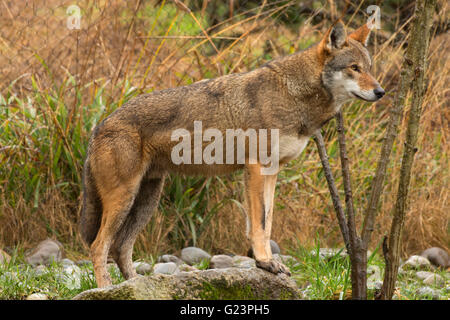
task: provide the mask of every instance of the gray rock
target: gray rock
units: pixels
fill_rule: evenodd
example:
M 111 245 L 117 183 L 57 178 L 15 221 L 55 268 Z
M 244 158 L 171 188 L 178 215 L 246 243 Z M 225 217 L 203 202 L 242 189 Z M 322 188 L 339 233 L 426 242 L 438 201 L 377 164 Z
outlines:
M 208 253 L 201 249 L 196 247 L 188 247 L 181 250 L 181 259 L 185 262 L 190 265 L 193 265 L 199 263 L 203 260 L 210 260 L 211 256 Z
M 272 253 L 273 254 L 281 254 L 281 251 L 279 246 L 274 240 L 270 240 L 270 245 Z
M 88 260 L 77 260 L 75 264 L 80 267 L 90 267 L 88 266 L 92 267 L 93 265 L 92 261 Z
M 11 272 L 7 271 L 2 274 L 0 274 L 0 281 L 4 283 L 6 282 L 7 283 L 15 283 L 19 282 L 19 280 L 18 276 L 16 272 Z M 1 292 L 1 287 L 0 290 Z
M 198 271 L 198 269 L 193 266 L 187 265 L 189 264 L 182 263 L 182 264 L 178 266 L 178 270 L 181 272 L 187 272 Z
M 211 259 L 209 264 L 209 268 L 211 269 L 215 269 L 228 268 L 233 266 L 233 258 L 227 255 L 214 255 Z
M 60 261 L 60 262 L 62 266 L 68 266 L 75 265 L 75 263 L 71 260 L 67 258 L 65 258 Z
M 275 260 L 284 264 L 290 264 L 294 265 L 299 262 L 293 257 L 289 255 L 273 254 L 272 256 L 274 260 Z
M 133 266 L 138 274 L 143 275 L 151 273 L 152 269 L 152 265 L 148 263 L 139 261 L 137 261 L 133 263 Z
M 432 274 L 423 280 L 423 283 L 427 285 L 431 285 L 435 286 L 442 287 L 445 285 L 445 281 L 440 275 L 436 274 Z
M 120 284 L 101 289 L 92 289 L 81 293 L 74 297 L 75 300 L 138 300 L 197 299 L 234 299 L 246 300 L 251 299 L 297 299 L 300 295 L 295 281 L 283 274 L 275 275 L 257 268 L 247 269 L 225 268 L 227 269 L 212 269 L 193 272 L 182 272 L 172 275 L 159 274 L 150 276 L 138 277 L 125 281 Z
M 11 258 L 6 252 L 1 249 L 0 250 L 0 265 L 3 264 L 9 263 Z
M 81 270 L 77 265 L 73 264 L 73 265 L 64 266 L 62 271 L 58 276 L 59 280 L 63 283 L 65 287 L 72 290 L 81 288 L 81 280 L 82 274 L 83 274 Z
M 347 255 L 347 253 L 345 249 L 335 248 L 319 248 L 319 255 L 320 259 L 324 260 L 328 260 L 332 258 L 337 256 L 341 258 L 345 258 Z M 316 256 L 318 250 L 314 249 L 310 251 L 311 256 Z
M 180 265 L 184 263 L 183 260 L 182 260 L 176 256 L 167 254 L 159 257 L 157 261 L 160 262 L 173 262 L 177 264 L 178 265 Z
M 41 276 L 47 273 L 48 272 L 48 268 L 46 266 L 42 265 L 39 265 L 34 268 L 34 274 L 37 276 Z
M 237 255 L 232 258 L 233 262 L 233 267 L 239 268 L 243 268 L 247 269 L 250 268 L 254 268 L 256 267 L 256 263 L 254 259 L 245 256 L 241 256 Z
M 45 240 L 40 242 L 36 247 L 25 254 L 25 261 L 29 264 L 34 266 L 39 265 L 48 265 L 53 262 L 51 261 L 58 262 L 62 259 L 63 253 L 63 246 L 58 241 L 50 239 Z
M 378 281 L 381 281 L 381 270 L 379 266 L 375 265 L 369 265 L 367 268 L 367 272 L 368 282 L 372 282 L 374 283 Z
M 167 262 L 165 263 L 156 263 L 153 268 L 153 273 L 156 274 L 169 274 L 167 275 L 173 274 L 177 272 L 177 265 L 173 262 Z
M 433 298 L 431 299 L 436 300 L 440 299 L 440 292 L 437 290 L 433 289 L 429 287 L 421 287 L 417 289 L 416 294 L 421 297 L 424 298 Z
M 367 283 L 367 288 L 371 290 L 381 290 L 383 283 L 384 282 L 380 280 L 376 280 L 374 281 L 368 280 Z
M 448 253 L 443 249 L 438 247 L 433 247 L 428 249 L 427 249 L 420 254 L 420 256 L 427 258 L 434 266 L 439 267 L 445 268 L 450 267 L 450 257 Z
M 429 260 L 428 259 L 421 256 L 413 255 L 414 256 L 410 256 L 408 260 L 401 266 L 403 270 L 407 271 L 408 270 L 429 270 L 431 266 L 431 264 Z
M 46 294 L 40 293 L 34 293 L 26 297 L 26 300 L 48 300 L 48 296 Z
M 419 271 L 415 273 L 416 277 L 421 280 L 425 280 L 428 277 L 434 275 L 434 273 L 433 272 L 425 271 Z

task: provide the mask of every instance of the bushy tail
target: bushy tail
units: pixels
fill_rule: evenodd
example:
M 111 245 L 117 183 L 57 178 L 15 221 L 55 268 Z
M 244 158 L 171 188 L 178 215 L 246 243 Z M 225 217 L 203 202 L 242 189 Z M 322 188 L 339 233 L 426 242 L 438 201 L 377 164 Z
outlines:
M 86 159 L 83 172 L 83 203 L 79 226 L 83 240 L 90 246 L 95 239 L 99 230 L 100 226 L 102 211 L 102 206 L 100 197 L 99 197 L 91 171 L 89 161 L 89 159 Z

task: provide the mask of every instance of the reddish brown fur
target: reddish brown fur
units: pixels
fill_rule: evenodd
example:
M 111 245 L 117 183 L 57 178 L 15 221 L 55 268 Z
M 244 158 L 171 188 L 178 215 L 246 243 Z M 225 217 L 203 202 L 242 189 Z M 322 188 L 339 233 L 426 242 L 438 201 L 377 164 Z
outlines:
M 81 220 L 82 236 L 91 247 L 91 254 L 98 286 L 102 287 L 112 284 L 105 266 L 109 251 L 127 280 L 137 275 L 132 265 L 132 249 L 138 234 L 146 224 L 158 202 L 165 176 L 168 172 L 185 174 L 218 175 L 245 168 L 245 178 L 249 226 L 249 235 L 257 265 L 271 272 L 289 274 L 289 270 L 282 264 L 272 259 L 269 242 L 270 238 L 276 175 L 266 176 L 261 175 L 261 165 L 237 164 L 187 164 L 175 165 L 171 160 L 171 150 L 179 141 L 171 141 L 171 132 L 182 127 L 193 135 L 193 121 L 202 121 L 203 128 L 217 128 L 225 136 L 226 129 L 278 129 L 283 141 L 298 147 L 326 122 L 334 116 L 342 103 L 324 83 L 326 77 L 332 77 L 333 69 L 345 62 L 339 54 L 353 58 L 359 49 L 349 46 L 343 24 L 339 22 L 332 27 L 319 44 L 301 52 L 269 62 L 258 69 L 246 73 L 232 74 L 213 79 L 201 81 L 188 86 L 159 91 L 137 97 L 118 109 L 95 128 L 90 141 L 83 176 L 84 202 Z M 279 149 L 286 153 L 279 156 L 283 163 L 291 159 L 293 153 L 288 144 Z

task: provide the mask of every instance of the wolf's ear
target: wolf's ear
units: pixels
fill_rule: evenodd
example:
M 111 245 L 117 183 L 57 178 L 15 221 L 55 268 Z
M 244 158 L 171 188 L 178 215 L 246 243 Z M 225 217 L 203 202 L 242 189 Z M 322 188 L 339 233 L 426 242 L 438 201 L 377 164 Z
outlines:
M 367 46 L 371 30 L 367 24 L 365 24 L 350 34 L 349 37 L 361 43 L 365 46 Z
M 346 39 L 347 35 L 346 34 L 345 27 L 341 20 L 339 20 L 333 24 L 327 32 L 325 36 L 322 41 L 323 49 L 329 52 L 330 52 L 336 49 L 341 49 L 344 45 L 346 43 Z

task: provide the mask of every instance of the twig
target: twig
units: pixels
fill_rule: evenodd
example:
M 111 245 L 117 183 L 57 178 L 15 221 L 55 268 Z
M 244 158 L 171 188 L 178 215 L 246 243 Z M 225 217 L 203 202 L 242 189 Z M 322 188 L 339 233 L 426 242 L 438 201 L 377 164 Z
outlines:
M 349 233 L 350 249 L 351 247 L 349 254 L 351 262 L 352 296 L 353 299 L 367 299 L 367 282 L 366 278 L 367 268 L 367 246 L 364 245 L 356 230 L 355 214 L 354 209 L 349 166 L 346 147 L 344 123 L 342 112 L 341 110 L 336 116 L 339 145 L 342 171 L 345 194 L 345 199 L 347 215 L 346 214 Z

